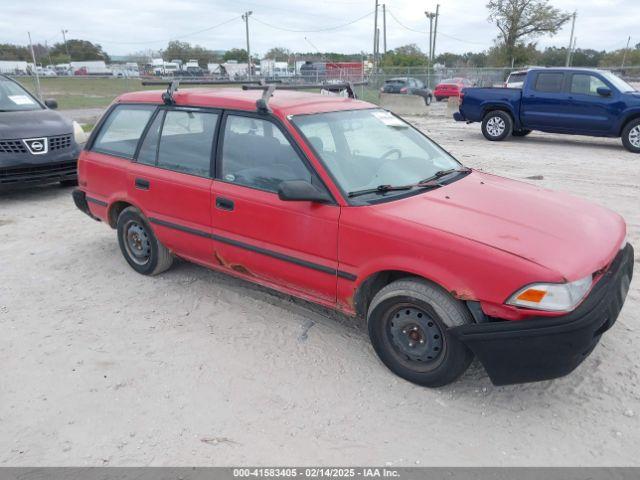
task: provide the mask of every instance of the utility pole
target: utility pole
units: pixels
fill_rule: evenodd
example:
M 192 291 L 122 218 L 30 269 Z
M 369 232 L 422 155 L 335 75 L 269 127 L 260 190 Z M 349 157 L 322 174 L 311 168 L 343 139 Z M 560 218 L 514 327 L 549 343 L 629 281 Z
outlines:
M 576 49 L 577 41 L 577 36 L 575 36 L 573 40 L 573 45 L 571 50 L 570 61 L 570 66 L 573 62 L 574 54 Z
M 246 33 L 246 41 L 248 60 L 248 76 L 250 80 L 252 76 L 252 64 L 250 48 L 249 29 L 249 17 L 252 13 L 252 11 L 247 11 L 242 15 L 242 19 L 245 21 Z
M 429 46 L 428 55 L 429 63 L 433 62 L 432 61 L 433 55 L 432 56 L 433 50 L 433 19 L 435 18 L 436 14 L 431 12 L 425 11 L 425 15 L 429 20 Z
M 568 67 L 570 66 L 573 46 L 574 44 L 574 36 L 575 24 L 577 13 L 575 10 L 572 16 L 572 24 L 570 38 L 569 47 L 567 53 L 566 61 L 565 66 Z
M 627 42 L 626 47 L 624 51 L 622 61 L 621 68 L 624 68 L 624 64 L 625 64 L 627 52 L 628 51 L 631 38 L 631 36 L 629 36 Z
M 30 33 L 29 31 L 28 34 L 30 49 L 34 67 L 34 72 L 36 80 L 37 93 L 40 100 L 42 100 L 41 87 L 40 88 L 39 74 L 37 68 L 37 64 L 34 50 Z
M 64 29 L 62 29 L 61 32 L 63 37 L 63 41 L 65 48 L 66 53 L 68 58 L 69 58 L 69 62 L 71 61 L 71 57 L 69 51 L 66 38 L 66 33 L 68 33 L 68 30 Z
M 373 67 L 375 72 L 377 69 L 377 59 L 378 25 L 378 10 L 379 4 L 378 0 L 375 0 L 374 26 L 373 41 Z
M 383 51 L 385 55 L 387 52 L 387 39 L 386 18 L 386 4 L 382 4 L 383 10 Z
M 435 15 L 435 20 L 433 36 L 433 45 L 431 51 L 432 57 L 431 61 L 433 62 L 435 58 L 436 39 L 437 35 L 438 24 L 439 10 L 440 5 L 438 4 L 437 3 Z

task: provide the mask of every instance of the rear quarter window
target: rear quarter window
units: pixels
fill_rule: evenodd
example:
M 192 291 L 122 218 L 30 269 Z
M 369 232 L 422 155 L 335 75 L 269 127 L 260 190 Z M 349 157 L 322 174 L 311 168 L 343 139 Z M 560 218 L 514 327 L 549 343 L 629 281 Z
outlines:
M 92 149 L 99 152 L 129 158 L 133 158 L 136 149 L 141 136 L 151 116 L 156 108 L 156 105 L 120 105 L 113 109 L 102 126 L 93 144 Z
M 539 73 L 536 77 L 534 86 L 534 90 L 544 93 L 561 93 L 563 86 L 564 74 L 560 72 L 550 72 L 546 73 Z

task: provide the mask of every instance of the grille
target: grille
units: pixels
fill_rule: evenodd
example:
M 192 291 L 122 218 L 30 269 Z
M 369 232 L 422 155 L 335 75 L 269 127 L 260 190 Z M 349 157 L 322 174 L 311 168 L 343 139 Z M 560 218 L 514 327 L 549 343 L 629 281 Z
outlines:
M 72 135 L 68 134 L 69 135 L 62 135 L 58 136 L 48 137 L 49 147 L 49 151 L 53 151 L 58 150 L 65 149 L 70 147 L 72 142 Z
M 27 150 L 21 140 L 0 140 L 0 153 L 27 153 Z
M 0 184 L 45 180 L 49 179 L 54 180 L 77 174 L 77 164 L 75 160 L 68 162 L 63 162 L 51 164 L 26 166 L 22 167 L 0 168 Z
M 11 154 L 28 153 L 28 151 L 21 139 L 14 139 L 12 140 L 0 140 L 0 154 L 4 153 Z M 62 150 L 70 148 L 72 144 L 72 134 L 67 134 L 63 135 L 53 136 L 47 138 L 48 142 L 48 150 L 53 151 Z

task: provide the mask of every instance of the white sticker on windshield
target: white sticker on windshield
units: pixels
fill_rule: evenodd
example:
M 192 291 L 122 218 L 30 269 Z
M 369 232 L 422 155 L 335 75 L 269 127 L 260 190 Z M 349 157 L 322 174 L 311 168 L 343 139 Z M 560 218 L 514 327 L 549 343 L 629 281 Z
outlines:
M 9 95 L 8 97 L 11 101 L 17 105 L 31 105 L 35 103 L 31 98 L 25 95 Z
M 401 120 L 390 113 L 386 111 L 376 111 L 371 113 L 386 125 L 394 127 L 407 127 L 407 125 Z

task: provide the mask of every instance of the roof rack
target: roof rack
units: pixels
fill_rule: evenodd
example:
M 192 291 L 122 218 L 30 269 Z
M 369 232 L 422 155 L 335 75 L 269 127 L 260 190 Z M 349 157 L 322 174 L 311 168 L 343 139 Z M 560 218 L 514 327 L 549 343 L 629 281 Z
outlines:
M 338 92 L 346 90 L 348 97 L 357 100 L 357 96 L 354 87 L 368 84 L 368 82 L 343 82 L 339 83 L 315 83 L 293 84 L 280 84 L 276 85 L 271 83 L 269 84 L 262 83 L 258 84 L 250 84 L 246 83 L 242 85 L 242 90 L 263 90 L 262 97 L 256 101 L 256 106 L 259 113 L 266 113 L 270 112 L 268 105 L 269 100 L 275 90 L 303 90 L 320 88 L 321 89 L 333 92 Z
M 142 80 L 140 85 L 147 86 L 159 86 L 170 85 L 174 82 L 178 82 L 183 85 L 236 85 L 253 84 L 257 85 L 264 84 L 264 80 L 198 80 L 184 79 L 178 78 L 177 79 L 165 80 Z M 273 83 L 277 84 L 281 83 L 281 80 L 273 80 L 268 83 Z

